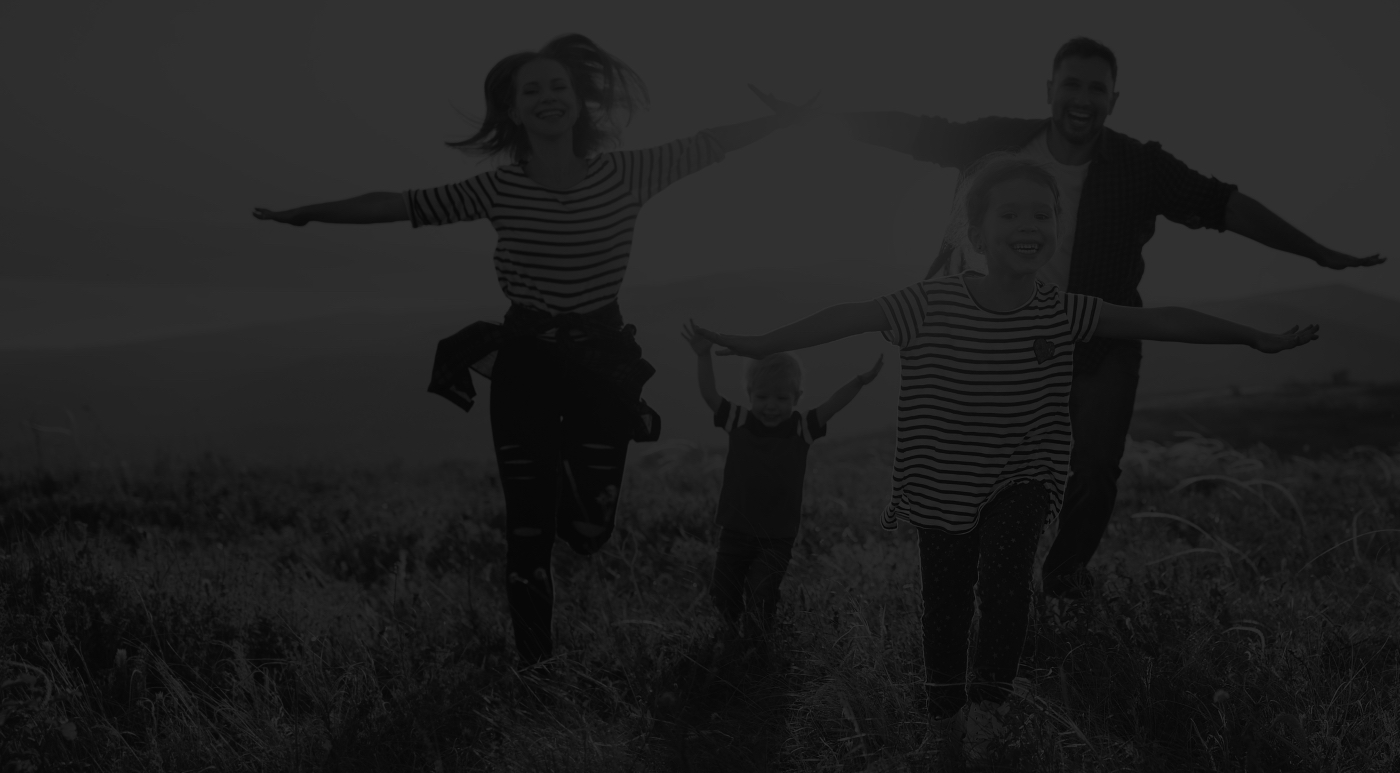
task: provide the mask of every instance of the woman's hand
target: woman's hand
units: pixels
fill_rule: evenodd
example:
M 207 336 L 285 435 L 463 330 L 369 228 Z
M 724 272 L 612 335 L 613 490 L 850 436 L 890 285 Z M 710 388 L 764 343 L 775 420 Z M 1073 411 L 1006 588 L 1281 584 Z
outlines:
M 738 355 L 759 359 L 771 353 L 757 347 L 757 336 L 740 336 L 721 334 L 696 326 L 692 323 L 692 327 L 696 334 L 708 340 L 725 348 L 715 352 L 722 356 Z
M 1275 335 L 1262 333 L 1250 344 L 1256 349 L 1265 353 L 1274 353 L 1301 346 L 1318 338 L 1319 325 L 1315 324 L 1300 328 L 1296 325 L 1283 333 Z
M 878 356 L 872 368 L 868 371 L 858 376 L 861 382 L 862 386 L 871 384 L 882 368 L 883 364 L 883 354 Z
M 699 356 L 708 356 L 713 345 L 712 341 L 699 333 L 695 327 L 692 318 L 682 329 L 682 335 L 693 350 Z
M 282 211 L 273 211 L 263 208 L 254 208 L 252 214 L 256 219 L 265 220 L 271 220 L 295 226 L 303 226 L 311 221 L 303 211 L 301 207 Z
M 781 119 L 784 126 L 791 126 L 811 121 L 821 113 L 815 106 L 816 100 L 820 97 L 820 92 L 802 105 L 796 105 L 776 98 L 773 94 L 762 91 L 752 84 L 748 84 L 748 88 L 771 110 Z

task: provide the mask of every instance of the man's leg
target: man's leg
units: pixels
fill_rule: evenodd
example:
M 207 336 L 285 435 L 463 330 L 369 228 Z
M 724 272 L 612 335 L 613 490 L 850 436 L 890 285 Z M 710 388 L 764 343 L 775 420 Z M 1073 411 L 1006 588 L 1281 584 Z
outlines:
M 1121 346 L 1113 349 L 1095 373 L 1074 376 L 1070 400 L 1074 444 L 1071 456 L 1071 472 L 1059 521 L 1058 532 L 1042 568 L 1044 591 L 1051 596 L 1078 597 L 1091 580 L 1086 567 L 1098 546 L 1114 508 L 1121 461 L 1132 416 L 1139 374 L 1140 352 L 1133 347 Z

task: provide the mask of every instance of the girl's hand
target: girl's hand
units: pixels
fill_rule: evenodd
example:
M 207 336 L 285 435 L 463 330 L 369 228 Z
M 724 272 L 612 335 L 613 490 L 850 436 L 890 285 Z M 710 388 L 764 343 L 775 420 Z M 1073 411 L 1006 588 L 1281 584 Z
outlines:
M 1280 334 L 1261 334 L 1251 345 L 1256 349 L 1265 353 L 1275 353 L 1303 345 L 1318 338 L 1319 325 L 1314 324 L 1300 329 L 1297 325 Z
M 820 92 L 805 103 L 799 106 L 779 99 L 770 93 L 764 92 L 751 84 L 747 87 L 771 110 L 782 119 L 783 126 L 790 126 L 811 121 L 819 115 L 819 110 L 815 107 L 815 103 L 819 96 Z
M 699 356 L 708 356 L 713 345 L 713 341 L 697 332 L 692 318 L 687 324 L 683 325 L 682 334 L 693 350 Z
M 726 348 L 720 350 L 716 353 L 722 356 L 736 355 L 759 359 L 769 354 L 756 346 L 756 336 L 736 336 L 716 333 L 694 325 L 693 329 L 697 334 L 709 340 Z
M 281 211 L 273 211 L 262 208 L 254 208 L 252 214 L 256 219 L 265 220 L 271 220 L 295 226 L 303 226 L 311 221 L 299 208 Z
M 876 361 L 871 369 L 865 373 L 858 376 L 861 382 L 862 386 L 871 384 L 882 368 L 883 362 L 883 354 L 878 356 Z

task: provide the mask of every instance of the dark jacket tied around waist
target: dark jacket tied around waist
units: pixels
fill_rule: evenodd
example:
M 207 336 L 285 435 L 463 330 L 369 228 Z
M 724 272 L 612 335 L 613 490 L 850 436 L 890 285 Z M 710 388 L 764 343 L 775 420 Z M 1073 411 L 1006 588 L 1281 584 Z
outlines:
M 640 398 L 642 388 L 655 372 L 655 368 L 641 356 L 641 347 L 635 341 L 636 326 L 624 323 L 616 301 L 592 312 L 552 314 L 513 303 L 501 323 L 477 321 L 438 343 L 428 391 L 441 396 L 468 412 L 474 406 L 476 394 L 470 371 L 490 379 L 497 352 L 519 341 L 538 337 L 552 330 L 560 357 L 598 375 L 613 386 L 619 401 L 637 404 L 637 426 L 633 439 L 638 442 L 655 441 L 660 434 L 660 416 Z

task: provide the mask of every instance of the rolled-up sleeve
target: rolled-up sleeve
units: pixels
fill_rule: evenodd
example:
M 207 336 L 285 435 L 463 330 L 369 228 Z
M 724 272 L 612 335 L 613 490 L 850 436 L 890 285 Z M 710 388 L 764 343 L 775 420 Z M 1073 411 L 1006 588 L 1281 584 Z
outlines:
M 1238 186 L 1199 173 L 1166 151 L 1156 142 L 1148 142 L 1145 147 L 1156 212 L 1168 219 L 1193 229 L 1210 228 L 1220 231 L 1226 230 L 1226 214 L 1228 201 Z

